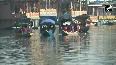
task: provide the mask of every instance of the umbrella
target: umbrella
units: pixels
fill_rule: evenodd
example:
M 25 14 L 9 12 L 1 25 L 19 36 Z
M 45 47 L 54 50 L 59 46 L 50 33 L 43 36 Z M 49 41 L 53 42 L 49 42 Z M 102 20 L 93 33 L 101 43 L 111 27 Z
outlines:
M 47 19 L 43 20 L 40 24 L 46 23 L 50 23 L 55 24 L 55 21 L 51 19 Z

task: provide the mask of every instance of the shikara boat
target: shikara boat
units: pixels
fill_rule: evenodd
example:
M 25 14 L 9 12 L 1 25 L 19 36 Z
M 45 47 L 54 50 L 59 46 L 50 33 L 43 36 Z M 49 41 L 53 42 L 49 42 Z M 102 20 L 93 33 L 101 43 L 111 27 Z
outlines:
M 70 19 L 63 19 L 60 21 L 59 30 L 59 34 L 60 32 L 63 36 L 70 35 L 74 35 L 72 34 L 78 35 L 78 29 L 79 29 L 77 24 L 76 23 L 72 23 L 74 22 Z
M 81 26 L 83 27 L 80 27 L 79 32 L 84 32 L 85 33 L 89 30 L 89 26 L 84 26 L 86 27 Z
M 42 36 L 50 37 L 48 36 L 50 36 L 50 32 L 54 34 L 55 30 L 55 21 L 51 19 L 47 19 L 43 20 L 40 24 L 40 32 Z
M 23 33 L 17 33 L 17 36 L 20 37 L 31 37 L 33 33 L 21 34 Z
M 28 23 L 23 22 L 23 23 L 18 23 L 18 24 L 16 24 L 16 34 L 18 37 L 31 37 L 33 33 L 32 31 L 31 25 Z M 23 28 L 22 27 L 26 26 L 27 28 L 26 27 L 27 31 L 25 32 L 22 31 Z M 28 29 L 27 29 L 28 28 Z

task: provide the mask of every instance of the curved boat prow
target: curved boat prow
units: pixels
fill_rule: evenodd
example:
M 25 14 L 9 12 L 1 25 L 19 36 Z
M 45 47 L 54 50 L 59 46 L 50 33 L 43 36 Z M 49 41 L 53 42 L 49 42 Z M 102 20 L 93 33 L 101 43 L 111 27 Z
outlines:
M 53 36 L 53 32 L 51 31 L 52 30 L 48 31 L 47 30 L 43 32 L 42 35 L 42 36 L 47 37 Z
M 50 36 L 48 32 L 49 31 L 43 31 L 41 35 L 44 37 L 49 37 Z

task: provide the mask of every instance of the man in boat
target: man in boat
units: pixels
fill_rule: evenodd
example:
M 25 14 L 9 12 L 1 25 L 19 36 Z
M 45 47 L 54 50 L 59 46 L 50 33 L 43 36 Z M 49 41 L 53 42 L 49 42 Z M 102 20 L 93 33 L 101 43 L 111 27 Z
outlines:
M 65 31 L 67 31 L 67 23 L 66 26 L 64 28 Z
M 77 25 L 78 24 L 74 23 L 74 32 L 78 31 L 77 30 Z
M 27 28 L 26 27 L 28 26 L 24 26 L 22 30 L 23 34 L 27 34 Z
M 27 26 L 26 29 L 27 27 L 27 32 L 32 32 L 31 26 L 30 28 L 28 24 Z
M 54 36 L 53 35 L 51 28 L 48 32 L 50 36 Z
M 22 33 L 22 31 L 21 27 L 16 29 L 17 33 Z
M 46 30 L 42 33 L 44 37 L 49 37 L 50 36 L 48 32 L 48 30 Z

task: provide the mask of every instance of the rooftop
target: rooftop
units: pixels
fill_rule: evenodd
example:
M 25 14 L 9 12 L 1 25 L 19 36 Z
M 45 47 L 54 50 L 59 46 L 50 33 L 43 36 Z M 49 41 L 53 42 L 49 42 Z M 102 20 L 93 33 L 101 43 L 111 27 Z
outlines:
M 92 1 L 94 2 L 90 2 L 89 5 L 102 5 L 109 4 L 116 5 L 116 2 L 108 1 Z

